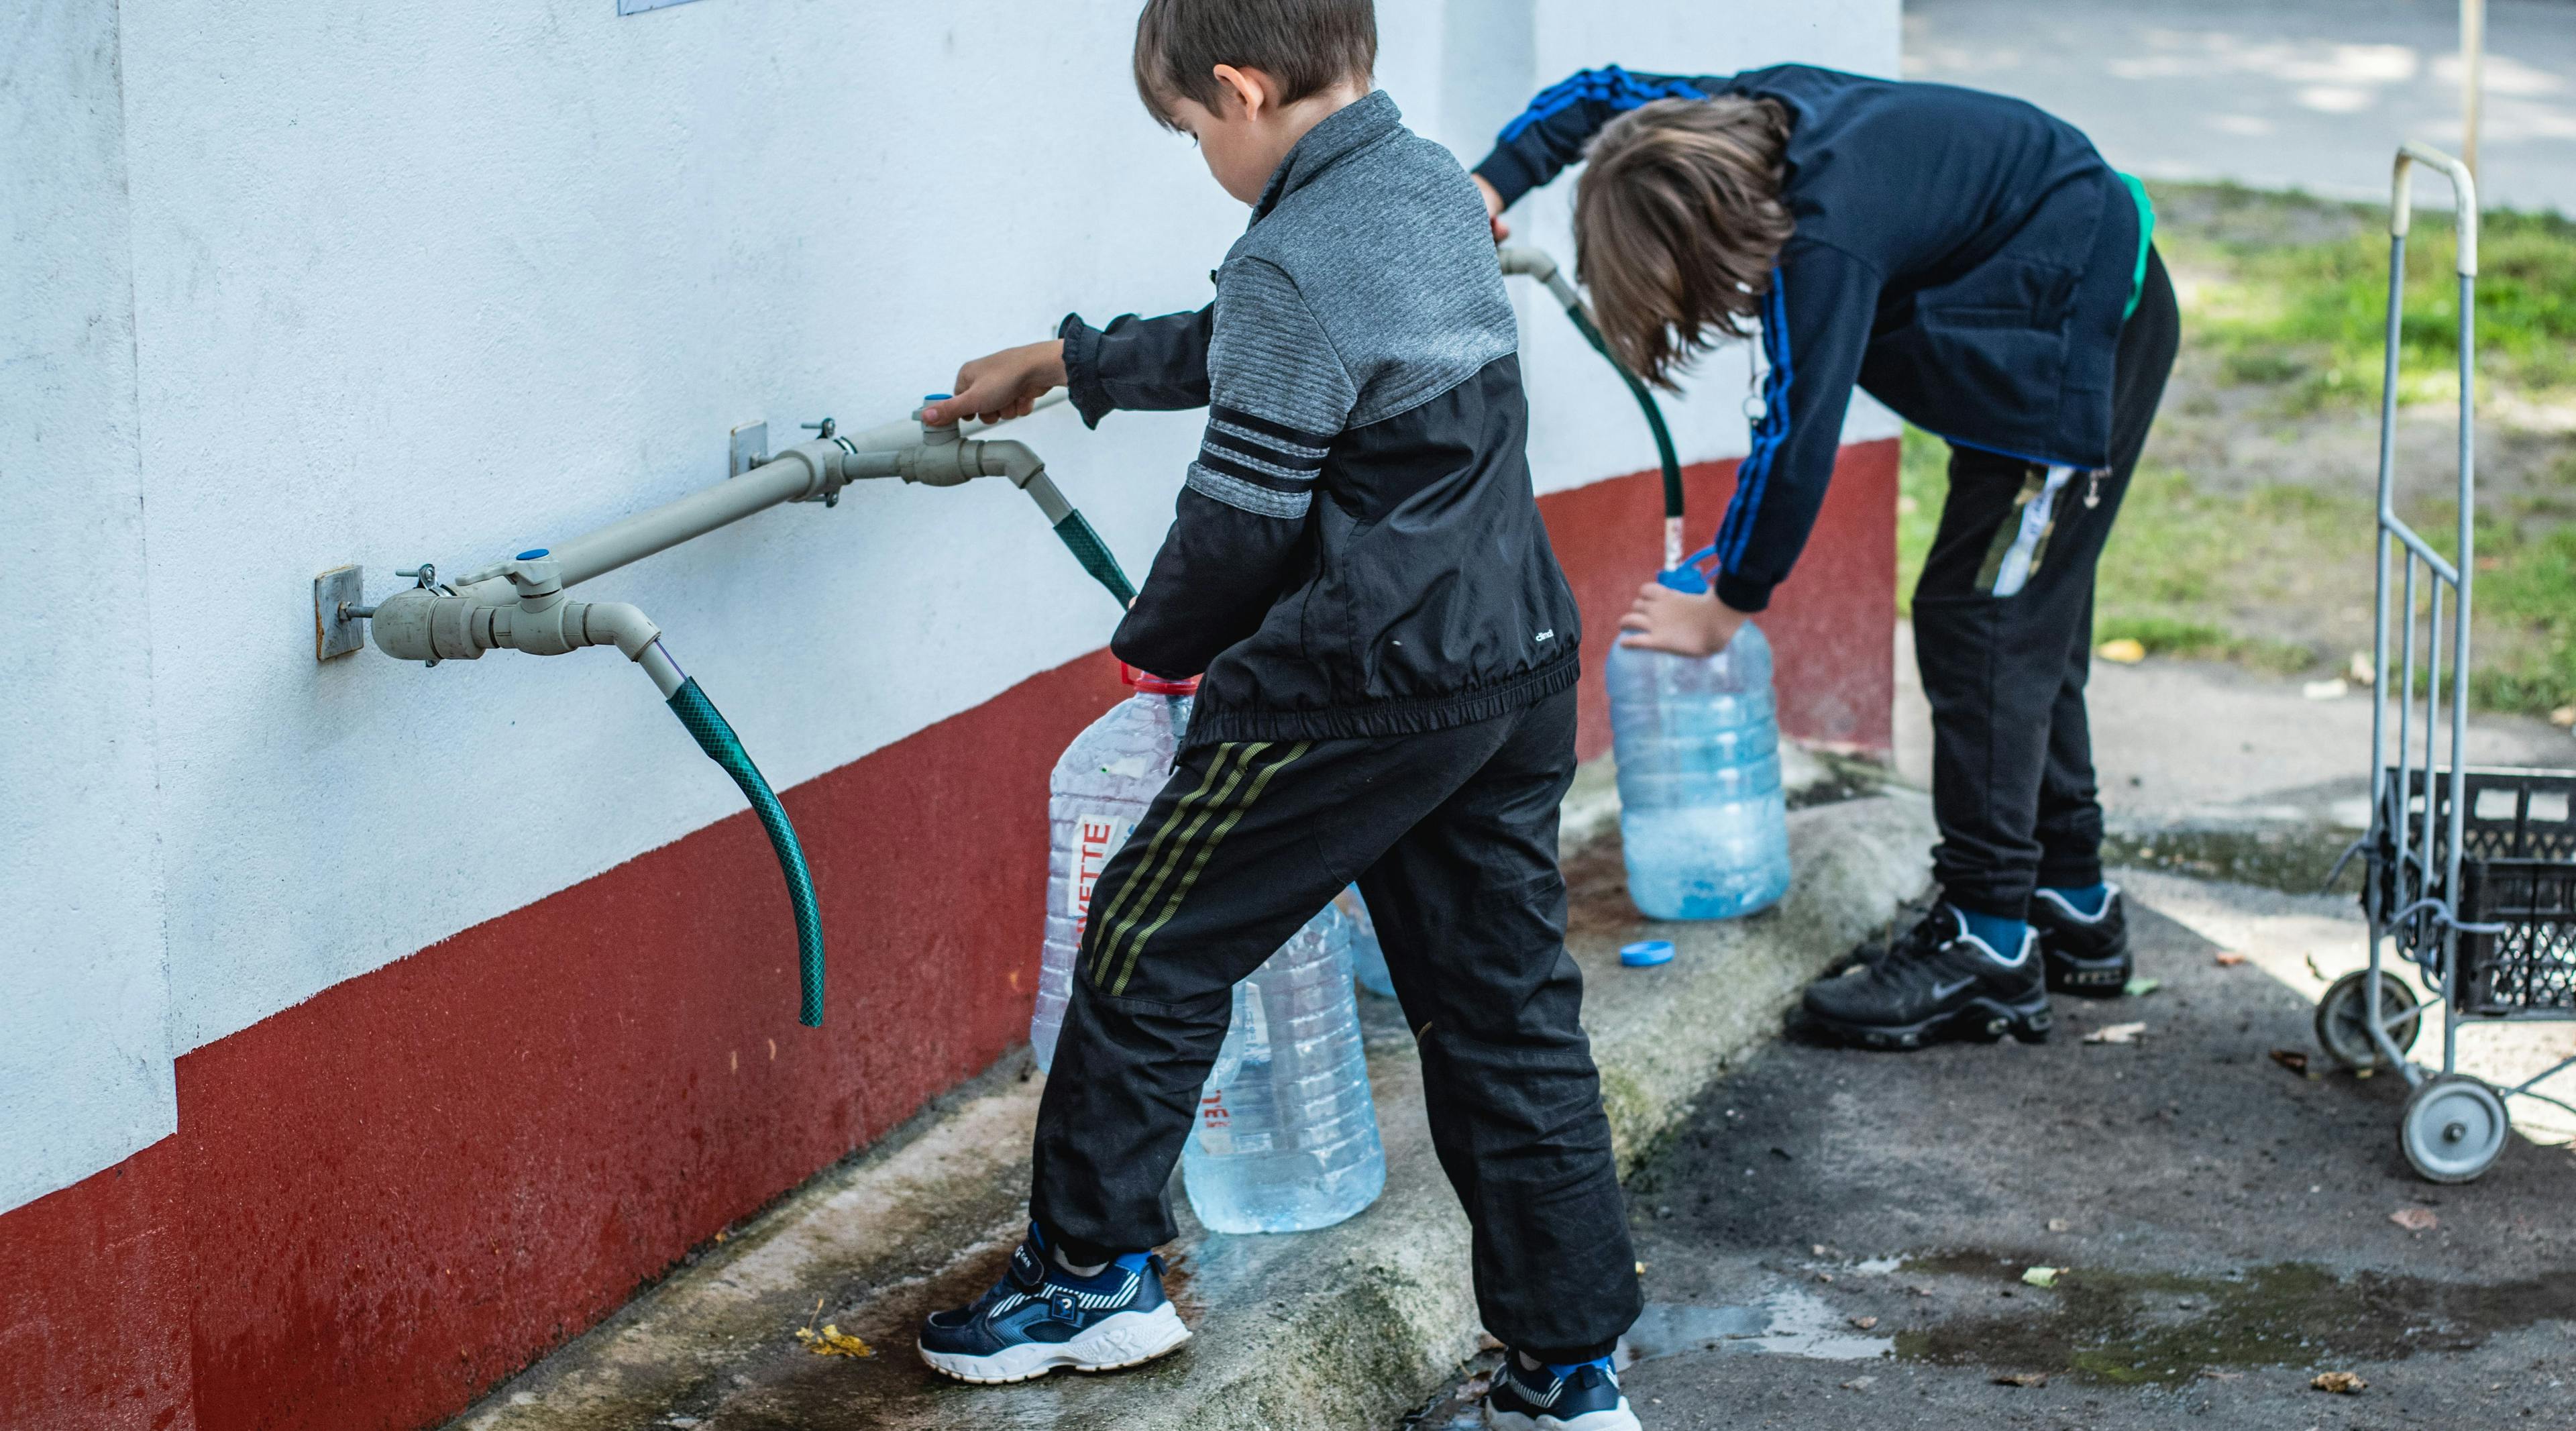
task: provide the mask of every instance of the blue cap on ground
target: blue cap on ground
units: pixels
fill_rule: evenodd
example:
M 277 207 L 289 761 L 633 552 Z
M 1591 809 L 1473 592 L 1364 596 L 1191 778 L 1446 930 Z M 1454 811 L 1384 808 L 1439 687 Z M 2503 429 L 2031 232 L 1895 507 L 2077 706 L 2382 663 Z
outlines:
M 1621 964 L 1630 967 L 1649 967 L 1668 963 L 1674 958 L 1675 949 L 1670 940 L 1649 940 L 1624 945 L 1620 951 Z

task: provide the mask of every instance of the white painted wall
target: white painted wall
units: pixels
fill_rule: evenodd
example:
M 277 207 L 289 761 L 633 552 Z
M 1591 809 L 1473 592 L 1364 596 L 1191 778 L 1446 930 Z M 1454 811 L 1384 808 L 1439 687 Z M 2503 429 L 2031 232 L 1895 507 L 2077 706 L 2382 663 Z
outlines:
M 169 1033 L 126 1082 L 0 1096 L 0 1164 L 36 1171 L 0 1188 L 0 1207 L 73 1180 L 170 1125 L 168 1058 L 733 813 L 740 797 L 613 653 L 402 666 L 370 650 L 318 667 L 312 659 L 308 583 L 317 569 L 361 561 L 377 595 L 423 558 L 452 572 L 582 531 L 722 477 L 728 427 L 765 418 L 777 443 L 826 412 L 855 427 L 897 418 L 975 352 L 1044 335 L 1061 313 L 1192 308 L 1243 219 L 1188 147 L 1144 118 L 1126 77 L 1135 0 L 704 0 L 621 19 L 612 0 L 454 0 L 386 8 L 328 0 L 125 0 L 119 36 L 107 0 L 63 0 L 105 56 L 12 94 L 13 144 L 37 153 L 79 134 L 90 157 L 49 180 L 81 225 L 42 233 L 81 282 L 40 304 L 35 351 L 82 360 L 65 418 L 9 408 L 0 476 L 82 500 L 41 504 L 12 566 L 124 561 L 97 627 L 149 635 L 148 649 L 9 648 L 45 712 L 78 700 L 108 794 L 63 795 L 57 755 L 30 801 L 89 844 L 7 844 L 9 892 L 62 885 L 66 848 L 108 889 L 131 887 L 109 971 L 152 997 L 69 979 L 59 1000 L 0 1007 L 0 1050 L 44 1039 L 111 1063 L 102 1012 L 158 1032 L 164 902 Z M 862 487 L 834 510 L 779 510 L 582 588 L 644 606 L 780 787 L 840 766 L 1104 642 L 1116 615 L 1022 498 L 998 482 L 955 491 Z M 1587 63 L 1719 71 L 1791 56 L 1893 73 L 1896 0 L 1712 6 L 1685 0 L 1381 0 L 1385 83 L 1418 127 L 1475 154 L 1531 90 Z M 1059 411 L 1021 428 L 1133 572 L 1151 558 L 1200 424 L 1192 414 L 1115 416 L 1095 435 Z M 1651 465 L 1652 450 L 1623 390 L 1542 299 L 1523 293 L 1538 473 L 1549 490 Z M 1721 356 L 1675 423 L 1692 458 L 1742 450 L 1741 359 Z M 1529 229 L 1567 257 L 1561 187 L 1524 204 Z M 113 204 L 130 183 L 132 348 L 122 344 L 127 225 Z M 75 421 L 86 440 L 29 457 L 39 425 Z M 116 146 L 115 40 L 122 40 L 123 144 Z M 137 458 L 150 542 L 133 522 Z M 13 161 L 0 198 L 29 193 Z
M 0 344 L 0 608 L 10 612 L 0 643 L 0 1073 L 0 1210 L 31 1200 L 116 1161 L 174 1129 L 175 1099 L 164 1022 L 168 1005 L 157 872 L 143 498 L 137 455 L 132 296 L 114 0 L 11 0 L 0 20 Z

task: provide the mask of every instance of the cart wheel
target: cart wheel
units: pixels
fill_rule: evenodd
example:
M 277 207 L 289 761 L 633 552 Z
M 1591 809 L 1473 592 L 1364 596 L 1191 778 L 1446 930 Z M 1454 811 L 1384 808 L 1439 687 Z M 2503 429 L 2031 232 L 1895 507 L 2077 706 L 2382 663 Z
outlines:
M 2319 1000 L 2314 1015 L 2315 1034 L 2322 1049 L 2346 1069 L 2375 1070 L 2387 1065 L 2368 1033 L 2366 986 L 2369 970 L 2356 970 L 2337 979 Z M 2412 990 L 2401 980 L 2385 972 L 2380 973 L 2383 1017 L 2416 1010 L 2418 1002 Z M 2402 1052 L 2411 1048 L 2421 1031 L 2423 1020 L 2418 1012 L 2390 1026 L 2389 1039 Z
M 2447 1074 L 2428 1079 L 2411 1094 L 2402 1113 L 2400 1141 L 2405 1158 L 2424 1179 L 2439 1183 L 2464 1183 L 2478 1178 L 2498 1158 L 2511 1127 L 2501 1095 L 2482 1081 L 2464 1075 Z

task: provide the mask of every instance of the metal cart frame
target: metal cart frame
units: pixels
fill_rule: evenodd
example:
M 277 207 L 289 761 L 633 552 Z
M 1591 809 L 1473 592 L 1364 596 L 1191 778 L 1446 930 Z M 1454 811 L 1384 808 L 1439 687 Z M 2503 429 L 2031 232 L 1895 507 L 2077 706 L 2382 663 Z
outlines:
M 2466 746 L 2472 602 L 2475 579 L 2475 294 L 2478 210 L 2474 178 L 2463 162 L 2422 144 L 2408 143 L 2395 157 L 2390 223 L 2390 272 L 2378 472 L 2376 616 L 2374 639 L 2371 826 L 2356 849 L 2369 860 L 2364 896 L 2370 922 L 2369 963 L 2331 986 L 2316 1009 L 2317 1036 L 2329 1055 L 2354 1069 L 2398 1068 L 2412 1088 L 2399 1127 L 2401 1151 L 2420 1174 L 2436 1182 L 2468 1182 L 2494 1163 L 2511 1132 L 2506 1098 L 2531 1096 L 2576 1113 L 2575 1107 L 2534 1087 L 2576 1064 L 2571 1057 L 2516 1087 L 2501 1090 L 2456 1070 L 2462 1020 L 2576 1019 L 2576 1008 L 2461 1011 L 2468 1001 L 2467 937 L 2503 935 L 2510 926 L 2465 919 L 2462 880 L 2472 793 Z M 2406 251 L 2414 168 L 2419 164 L 2444 173 L 2455 195 L 2457 233 L 2458 393 L 2456 562 L 2443 556 L 2397 514 L 2394 475 Z M 2385 966 L 2389 951 L 2421 967 L 2435 1006 L 2447 1012 L 2438 1070 L 2408 1060 L 2427 1008 Z M 2438 718 L 2447 699 L 2447 741 Z M 2421 705 L 2421 749 L 2414 729 Z M 2449 670 L 2444 670 L 2447 613 Z

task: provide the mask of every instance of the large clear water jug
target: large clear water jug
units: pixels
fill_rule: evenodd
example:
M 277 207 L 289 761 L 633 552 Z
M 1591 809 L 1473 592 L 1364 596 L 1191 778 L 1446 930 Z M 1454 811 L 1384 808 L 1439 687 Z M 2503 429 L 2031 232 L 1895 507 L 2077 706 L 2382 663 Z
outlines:
M 1352 884 L 1336 900 L 1336 906 L 1352 922 L 1351 957 L 1355 979 L 1362 990 L 1379 997 L 1394 999 L 1395 991 L 1381 942 L 1375 929 L 1373 919 L 1357 886 Z
M 1614 645 L 1606 662 L 1629 893 L 1640 913 L 1661 920 L 1713 920 L 1768 908 L 1786 892 L 1791 876 L 1778 745 L 1771 650 L 1759 627 L 1747 621 L 1722 653 L 1703 659 Z M 1698 573 L 1688 569 L 1665 573 L 1666 584 L 1689 590 Z
M 1235 990 L 1230 1027 L 1202 1092 L 1198 1113 L 1182 1156 L 1186 1194 L 1200 1222 L 1214 1231 L 1233 1233 L 1305 1231 L 1332 1225 L 1366 1208 L 1384 1187 L 1386 1163 L 1369 1087 L 1350 959 L 1351 921 L 1329 904 Z
M 1093 891 L 1100 874 L 1167 781 L 1180 740 L 1186 732 L 1196 681 L 1168 681 L 1128 669 L 1125 677 L 1138 691 L 1084 730 L 1062 755 L 1051 775 L 1049 812 L 1051 836 L 1047 906 L 1035 1008 L 1029 1038 L 1041 1070 L 1051 1066 Z

